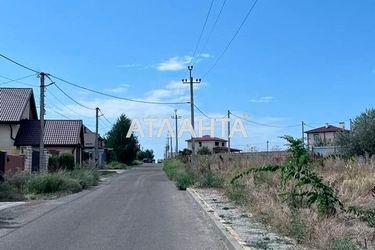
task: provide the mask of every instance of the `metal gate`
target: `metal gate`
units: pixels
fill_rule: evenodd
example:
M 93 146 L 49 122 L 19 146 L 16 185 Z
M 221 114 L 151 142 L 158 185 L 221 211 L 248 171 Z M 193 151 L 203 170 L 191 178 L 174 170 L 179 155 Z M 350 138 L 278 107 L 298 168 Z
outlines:
M 32 162 L 31 171 L 34 172 L 38 172 L 39 170 L 39 151 L 33 151 L 32 154 Z

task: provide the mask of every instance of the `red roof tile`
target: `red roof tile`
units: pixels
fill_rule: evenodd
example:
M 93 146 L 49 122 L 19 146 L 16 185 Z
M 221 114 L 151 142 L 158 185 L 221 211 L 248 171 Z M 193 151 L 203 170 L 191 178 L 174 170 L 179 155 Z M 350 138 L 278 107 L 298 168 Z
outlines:
M 227 140 L 220 138 L 216 137 L 212 137 L 208 135 L 203 135 L 205 136 L 199 137 L 194 138 L 195 143 L 196 142 L 211 141 L 215 141 L 226 142 Z M 193 139 L 189 139 L 185 141 L 190 142 L 193 141 L 191 140 Z
M 346 129 L 338 127 L 331 125 L 327 125 L 329 126 L 325 126 L 313 129 L 305 132 L 306 133 L 318 133 L 335 132 L 343 131 Z
M 33 105 L 31 111 L 33 112 L 32 116 L 36 118 L 37 114 L 36 113 L 35 102 L 33 94 L 33 90 L 30 88 L 0 88 L 0 122 L 18 122 L 22 119 L 22 115 L 29 102 Z

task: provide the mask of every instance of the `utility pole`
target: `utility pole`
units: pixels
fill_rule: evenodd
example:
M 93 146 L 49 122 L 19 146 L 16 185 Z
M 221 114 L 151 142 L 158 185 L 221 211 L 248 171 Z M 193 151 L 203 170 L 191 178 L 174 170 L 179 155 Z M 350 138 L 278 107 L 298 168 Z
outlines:
M 173 138 L 171 134 L 170 136 L 170 153 L 172 158 L 173 156 L 173 140 L 172 142 Z
M 301 130 L 302 134 L 302 138 L 301 136 L 303 148 L 305 146 L 304 137 L 304 126 L 305 124 L 303 120 L 301 123 L 302 132 Z
M 267 152 L 269 152 L 269 141 L 267 140 L 266 144 L 267 142 Z
M 98 131 L 98 121 L 99 113 L 99 109 L 100 108 L 96 107 L 96 123 L 95 140 L 95 148 L 94 157 L 95 165 L 97 168 L 99 164 L 98 160 L 99 156 L 98 151 L 98 136 L 99 138 Z
M 175 115 L 170 118 L 175 119 L 175 152 L 177 156 L 178 154 L 178 119 L 181 119 L 182 117 L 177 115 L 177 109 L 175 109 Z
M 231 146 L 230 143 L 230 138 L 231 140 L 230 135 L 230 110 L 228 110 L 227 116 L 228 120 L 227 127 L 228 136 L 227 134 L 228 138 L 227 136 L 228 140 L 228 153 L 229 153 L 231 152 L 230 147 Z
M 188 66 L 189 74 L 189 79 L 184 79 L 181 81 L 185 84 L 190 84 L 190 97 L 191 115 L 191 125 L 194 131 L 194 101 L 193 88 L 193 84 L 202 82 L 201 81 L 201 79 L 196 79 L 194 80 L 192 76 L 192 71 L 193 67 L 192 65 Z M 195 168 L 195 139 L 192 134 L 192 167 Z
M 349 130 L 352 131 L 352 122 L 353 124 L 351 117 L 350 120 Z
M 42 72 L 39 74 L 40 80 L 40 136 L 39 155 L 39 170 L 42 171 L 46 170 L 46 165 L 44 161 L 44 128 L 45 124 L 44 120 L 45 110 L 45 79 L 46 73 Z

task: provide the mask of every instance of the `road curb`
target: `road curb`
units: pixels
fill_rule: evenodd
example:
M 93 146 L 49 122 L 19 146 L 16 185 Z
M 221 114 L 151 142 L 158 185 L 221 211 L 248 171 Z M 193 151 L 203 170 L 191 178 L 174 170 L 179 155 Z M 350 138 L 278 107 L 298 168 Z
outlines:
M 212 222 L 212 223 L 215 227 L 216 230 L 222 235 L 228 246 L 235 250 L 246 249 L 252 249 L 240 243 L 243 241 L 241 239 L 234 229 L 229 225 L 224 224 L 221 222 L 222 220 L 210 205 L 206 202 L 204 200 L 199 194 L 197 191 L 192 188 L 187 188 L 187 190 L 186 190 L 195 201 L 200 205 L 202 209 L 208 216 Z

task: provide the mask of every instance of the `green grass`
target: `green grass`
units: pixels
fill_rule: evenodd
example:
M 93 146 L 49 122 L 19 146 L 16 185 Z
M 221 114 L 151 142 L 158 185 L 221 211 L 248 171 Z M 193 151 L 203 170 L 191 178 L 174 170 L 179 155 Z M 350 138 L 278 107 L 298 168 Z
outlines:
M 107 163 L 107 168 L 110 169 L 126 169 L 130 168 L 127 164 L 115 161 L 112 162 L 111 161 L 108 165 Z
M 22 200 L 24 199 L 24 195 L 15 187 L 13 186 L 8 182 L 4 182 L 0 183 L 0 201 L 17 201 Z
M 164 162 L 163 170 L 164 170 L 166 174 L 169 179 L 175 181 L 176 183 L 177 188 L 181 190 L 185 190 L 190 186 L 194 185 L 197 179 L 193 172 L 187 169 L 185 165 L 185 164 L 180 161 L 175 159 L 171 159 Z
M 348 239 L 338 239 L 340 240 L 335 240 L 332 242 L 331 249 L 334 250 L 357 250 L 361 249 L 350 240 Z
M 200 187 L 215 188 L 219 188 L 223 187 L 224 183 L 224 179 L 220 176 L 216 174 L 212 173 L 208 173 L 199 178 L 199 185 Z
M 73 193 L 81 191 L 83 188 L 78 179 L 74 179 L 68 173 L 60 171 L 62 172 L 50 173 L 46 173 L 35 175 L 30 175 L 28 179 L 25 184 L 25 192 L 29 194 L 47 194 L 61 192 Z
M 193 173 L 189 171 L 184 171 L 177 176 L 176 181 L 176 185 L 179 190 L 185 190 L 189 187 L 195 184 L 195 177 Z

